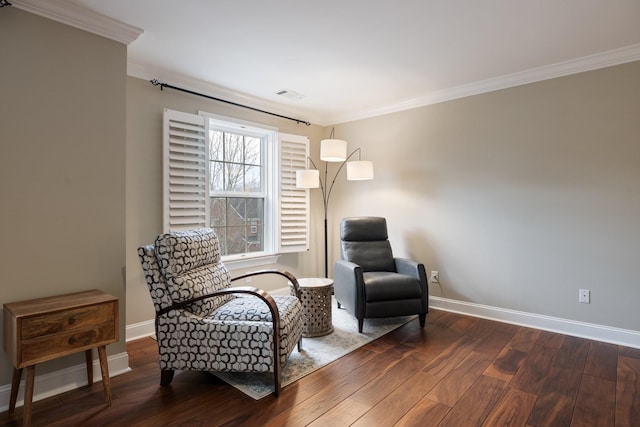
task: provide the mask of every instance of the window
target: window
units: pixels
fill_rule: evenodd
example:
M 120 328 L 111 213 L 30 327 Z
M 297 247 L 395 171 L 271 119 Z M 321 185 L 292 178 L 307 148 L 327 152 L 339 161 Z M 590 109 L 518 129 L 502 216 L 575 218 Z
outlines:
M 295 188 L 295 170 L 306 168 L 309 145 L 308 138 L 292 135 L 280 134 L 274 129 L 205 113 L 195 115 L 165 109 L 164 118 L 164 226 L 166 231 L 203 227 L 212 227 L 218 235 L 225 263 L 237 259 L 257 258 L 284 252 L 308 250 L 309 198 L 308 190 Z
M 274 191 L 267 178 L 272 175 L 273 163 L 268 160 L 268 154 L 275 138 L 273 130 L 249 129 L 245 126 L 235 130 L 232 124 L 210 118 L 208 130 L 210 218 L 209 226 L 215 230 L 220 242 L 223 255 L 233 255 L 257 253 L 263 252 L 271 247 L 269 243 L 271 236 L 264 224 L 268 221 Z

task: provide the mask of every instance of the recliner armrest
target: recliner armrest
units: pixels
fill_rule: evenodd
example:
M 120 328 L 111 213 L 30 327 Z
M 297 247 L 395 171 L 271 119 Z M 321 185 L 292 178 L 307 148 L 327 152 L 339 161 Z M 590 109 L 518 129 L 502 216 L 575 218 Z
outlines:
M 269 308 L 271 312 L 273 320 L 277 320 L 279 325 L 279 313 L 275 301 L 271 295 L 265 290 L 253 287 L 245 287 L 231 287 L 222 289 L 211 293 L 187 300 L 172 304 L 172 305 L 161 310 L 156 313 L 156 319 L 172 310 L 182 309 L 195 302 L 205 299 L 217 296 L 235 294 L 247 294 L 255 296 L 259 298 L 265 302 Z
M 352 262 L 347 261 L 343 260 L 338 260 L 335 262 L 334 269 L 334 274 L 336 269 L 338 269 L 351 272 L 351 274 L 354 274 L 356 269 L 360 267 L 359 265 Z
M 241 275 L 231 278 L 231 282 L 241 279 L 258 275 L 269 274 L 274 274 L 284 276 L 293 286 L 295 290 L 297 298 L 301 300 L 300 289 L 299 284 L 297 278 L 291 273 L 285 270 L 265 269 L 261 270 L 245 273 Z
M 396 267 L 398 273 L 412 276 L 418 279 L 425 295 L 428 295 L 428 283 L 427 279 L 426 270 L 424 264 L 412 260 L 401 258 L 394 258 L 395 263 Z M 425 305 L 425 310 L 427 309 Z
M 420 265 L 424 270 L 424 265 L 415 261 L 409 259 L 403 258 L 394 258 L 397 273 L 409 275 L 420 279 Z
M 362 267 L 354 263 L 343 260 L 337 260 L 334 265 L 334 292 L 337 300 L 350 312 L 358 316 L 364 312 L 364 308 L 365 294 L 363 272 Z

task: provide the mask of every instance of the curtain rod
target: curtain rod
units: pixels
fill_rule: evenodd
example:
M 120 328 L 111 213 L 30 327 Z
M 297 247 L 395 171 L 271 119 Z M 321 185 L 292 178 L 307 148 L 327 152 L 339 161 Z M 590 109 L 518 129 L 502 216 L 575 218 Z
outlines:
M 191 94 L 203 97 L 216 101 L 226 103 L 235 106 L 274 116 L 285 119 L 289 120 L 294 121 L 298 124 L 302 123 L 306 125 L 306 126 L 310 126 L 310 122 L 278 114 L 263 110 L 253 107 L 222 99 L 201 93 L 171 85 L 171 84 L 161 82 L 156 79 L 154 79 L 149 82 L 155 86 L 159 86 L 162 91 L 165 87 L 180 91 Z

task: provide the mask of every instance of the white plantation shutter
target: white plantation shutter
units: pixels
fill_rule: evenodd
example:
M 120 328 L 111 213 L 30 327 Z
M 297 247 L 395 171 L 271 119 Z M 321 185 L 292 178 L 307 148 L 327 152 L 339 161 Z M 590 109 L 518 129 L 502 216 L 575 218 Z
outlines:
M 309 152 L 309 140 L 305 137 L 287 134 L 279 134 L 279 165 L 280 169 L 279 180 L 279 236 L 278 253 L 305 251 L 309 249 L 309 214 L 310 206 L 309 189 L 296 188 L 296 170 L 307 169 L 307 159 Z
M 205 123 L 205 118 L 201 116 L 165 109 L 163 117 L 163 172 L 164 232 L 171 231 L 205 227 L 209 227 L 208 166 L 209 159 Z
M 197 115 L 165 109 L 163 119 L 163 219 L 165 232 L 205 227 L 210 227 L 210 197 L 208 117 L 204 115 Z M 306 169 L 309 146 L 309 141 L 307 137 L 285 134 L 279 134 L 277 143 L 272 139 L 268 149 L 277 156 L 276 164 L 269 164 L 267 170 L 273 179 L 269 179 L 277 188 L 270 192 L 268 197 L 273 198 L 267 205 L 274 207 L 265 217 L 265 225 L 277 239 L 268 239 L 271 243 L 263 249 L 268 253 L 302 252 L 309 249 L 309 211 L 310 207 L 309 190 L 296 187 L 295 178 L 296 170 Z

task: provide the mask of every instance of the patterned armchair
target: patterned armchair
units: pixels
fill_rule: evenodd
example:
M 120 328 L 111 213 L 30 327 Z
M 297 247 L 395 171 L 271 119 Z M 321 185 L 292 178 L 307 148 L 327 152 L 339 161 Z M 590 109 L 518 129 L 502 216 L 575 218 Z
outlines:
M 280 378 L 281 368 L 297 343 L 300 351 L 302 328 L 298 281 L 286 271 L 264 270 L 232 278 L 220 259 L 220 249 L 217 237 L 210 228 L 162 234 L 156 239 L 154 244 L 140 247 L 138 251 L 156 313 L 155 327 L 160 358 L 161 386 L 170 385 L 176 370 L 251 372 L 274 372 L 275 396 L 279 395 L 281 385 Z M 272 296 L 262 290 L 251 287 L 232 287 L 230 282 L 258 274 L 277 274 L 291 281 L 298 296 Z

